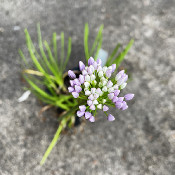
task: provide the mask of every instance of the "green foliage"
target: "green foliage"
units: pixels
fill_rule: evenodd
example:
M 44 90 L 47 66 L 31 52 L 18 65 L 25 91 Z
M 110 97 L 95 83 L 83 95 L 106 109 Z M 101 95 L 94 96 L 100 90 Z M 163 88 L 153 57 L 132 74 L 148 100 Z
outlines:
M 75 119 L 75 113 L 78 108 L 79 101 L 73 98 L 73 96 L 67 92 L 67 88 L 64 83 L 64 73 L 71 54 L 71 47 L 72 41 L 70 36 L 68 40 L 67 51 L 66 55 L 65 48 L 65 39 L 64 34 L 65 33 L 61 32 L 61 47 L 60 54 L 58 53 L 57 38 L 57 34 L 54 32 L 52 36 L 51 47 L 47 41 L 43 41 L 39 24 L 37 25 L 38 41 L 38 48 L 36 49 L 26 28 L 25 31 L 26 43 L 28 50 L 32 63 L 28 62 L 21 50 L 18 51 L 25 65 L 25 70 L 23 71 L 25 79 L 28 83 L 32 92 L 42 101 L 46 103 L 60 108 L 65 110 L 65 114 L 58 118 L 59 126 L 53 139 L 45 153 L 40 163 L 42 166 L 54 147 L 56 143 L 59 138 L 62 131 L 66 126 L 70 128 L 73 126 Z M 101 25 L 100 27 L 91 48 L 89 48 L 89 41 L 88 43 L 89 35 L 89 27 L 87 22 L 84 29 L 84 48 L 86 64 L 91 56 L 96 60 L 102 45 L 103 36 L 102 33 L 104 25 Z M 125 48 L 119 53 L 118 52 L 122 45 L 117 44 L 110 56 L 107 58 L 106 66 L 110 66 L 112 64 L 116 64 L 117 69 L 121 63 L 131 47 L 134 41 L 135 40 L 131 40 Z
M 84 47 L 86 62 L 87 63 L 89 58 L 92 56 L 96 60 L 100 49 L 102 44 L 102 35 L 103 27 L 105 26 L 101 25 L 100 27 L 97 35 L 90 51 L 89 53 L 89 45 L 88 41 L 89 33 L 89 28 L 88 23 L 85 24 L 84 33 Z
M 31 60 L 32 60 L 32 64 L 29 64 L 22 51 L 20 50 L 19 49 L 19 53 L 25 64 L 26 69 L 23 71 L 25 80 L 27 81 L 30 86 L 30 88 L 35 95 L 44 102 L 61 108 L 65 110 L 69 110 L 72 106 L 76 105 L 77 103 L 73 98 L 71 94 L 67 94 L 67 87 L 65 87 L 64 82 L 63 74 L 67 65 L 71 52 L 71 38 L 69 38 L 68 42 L 67 55 L 65 60 L 64 57 L 64 34 L 62 31 L 61 36 L 61 56 L 60 54 L 61 59 L 59 61 L 57 50 L 58 50 L 57 45 L 57 39 L 56 41 L 57 36 L 56 33 L 53 33 L 52 41 L 53 49 L 50 47 L 47 41 L 42 42 L 42 38 L 40 29 L 40 25 L 38 24 L 37 26 L 39 51 L 36 49 L 32 41 L 27 29 L 25 29 L 26 43 Z M 63 92 L 63 94 L 61 93 L 59 92 Z

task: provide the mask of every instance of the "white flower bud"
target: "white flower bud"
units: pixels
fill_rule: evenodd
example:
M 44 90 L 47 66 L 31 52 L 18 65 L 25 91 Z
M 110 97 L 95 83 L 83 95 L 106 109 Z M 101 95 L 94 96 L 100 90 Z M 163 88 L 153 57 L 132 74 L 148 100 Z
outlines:
M 99 94 L 95 93 L 94 96 L 94 97 L 96 100 L 99 96 Z
M 103 92 L 107 92 L 107 87 L 105 85 L 102 89 Z
M 95 69 L 94 68 L 91 64 L 89 67 L 90 68 L 93 73 Z
M 85 75 L 83 76 L 87 75 L 87 71 L 85 70 L 83 70 L 82 73 L 82 75 Z
M 97 83 L 97 81 L 95 80 L 93 82 L 95 86 Z
M 103 99 L 102 101 L 103 105 L 106 101 L 106 99 Z
M 97 107 L 98 109 L 102 109 L 102 104 L 98 104 Z
M 97 99 L 96 101 L 95 99 L 93 102 L 94 105 L 97 105 L 98 103 Z
M 102 82 L 103 87 L 104 86 L 107 85 L 107 80 L 106 80 Z
M 120 87 L 122 89 L 124 89 L 126 87 L 127 83 L 123 83 Z
M 90 83 L 89 82 L 85 82 L 84 85 L 86 88 L 90 86 Z
M 90 80 L 93 81 L 97 78 L 96 77 L 93 73 L 90 77 Z
M 102 67 L 100 66 L 98 66 L 97 71 L 98 72 L 102 71 Z
M 114 92 L 114 88 L 112 87 L 107 89 L 109 90 L 108 91 L 109 93 Z
M 103 86 L 101 81 L 98 85 L 100 86 L 98 87 L 102 87 Z
M 105 74 L 108 68 L 105 66 L 103 67 L 103 71 Z
M 90 76 L 88 75 L 85 76 L 85 81 L 88 82 L 90 82 Z
M 116 84 L 112 87 L 116 90 L 118 89 L 118 85 Z
M 86 92 L 85 90 L 85 95 L 88 96 L 92 93 L 88 90 Z
M 110 66 L 109 65 L 108 70 L 112 70 L 112 66 Z
M 96 88 L 91 88 L 91 93 L 94 94 L 96 93 Z
M 103 71 L 99 71 L 98 74 L 99 77 L 103 77 Z

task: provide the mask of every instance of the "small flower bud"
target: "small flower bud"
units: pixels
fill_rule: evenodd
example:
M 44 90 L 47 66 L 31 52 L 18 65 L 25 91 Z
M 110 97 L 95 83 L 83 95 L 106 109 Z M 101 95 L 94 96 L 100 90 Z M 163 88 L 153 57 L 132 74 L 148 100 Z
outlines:
M 88 99 L 93 101 L 94 100 L 94 96 L 91 94 L 88 98 Z
M 104 105 L 103 107 L 103 111 L 108 111 L 109 110 L 108 106 Z
M 98 67 L 96 60 L 93 64 L 94 69 L 97 70 L 97 65 Z
M 84 114 L 85 113 L 81 111 L 77 111 L 77 115 L 78 117 L 82 117 Z
M 100 61 L 102 60 L 98 58 L 97 60 L 97 64 L 101 66 L 102 61 Z
M 78 94 L 79 93 L 82 91 L 82 88 L 79 86 L 75 85 L 75 90 Z
M 68 87 L 68 90 L 70 93 L 74 91 L 74 88 L 72 87 Z
M 107 69 L 107 67 L 105 66 L 101 69 L 103 69 L 103 73 L 106 73 Z
M 107 84 L 108 89 L 109 88 L 113 86 L 113 84 L 111 80 L 109 80 Z
M 116 68 L 116 64 L 112 64 L 112 74 L 114 72 Z
M 75 92 L 72 92 L 72 94 L 74 98 L 78 98 L 79 97 L 79 93 Z
M 84 76 L 88 74 L 86 70 L 83 70 L 82 72 L 82 76 L 83 74 Z
M 122 89 L 124 89 L 126 87 L 127 83 L 123 83 L 120 87 Z
M 112 87 L 108 89 L 108 91 L 109 93 L 114 92 L 114 88 Z
M 87 103 L 90 107 L 92 105 L 93 101 L 91 100 L 87 100 Z
M 98 109 L 102 109 L 102 104 L 98 104 L 97 107 Z
M 125 100 L 129 101 L 129 100 L 133 99 L 134 95 L 135 94 L 127 94 L 124 96 Z
M 89 87 L 90 85 L 90 83 L 89 82 L 85 82 L 84 85 L 85 87 Z
M 83 62 L 81 61 L 79 61 L 79 67 L 80 71 L 83 71 L 85 68 L 85 66 Z
M 76 85 L 80 86 L 81 84 L 79 80 L 80 79 L 75 78 L 77 79 L 72 80 L 74 81 L 74 85 Z
M 68 76 L 73 79 L 77 78 L 76 77 L 75 73 L 71 70 L 68 71 Z
M 80 107 L 79 105 L 79 108 L 81 112 L 85 112 L 86 108 L 86 106 L 85 105 L 81 105 Z
M 85 118 L 88 119 L 93 115 L 89 112 L 85 112 Z
M 102 89 L 103 92 L 107 92 L 107 87 L 105 85 Z
M 94 61 L 94 60 L 91 56 L 88 61 L 88 65 L 91 66 L 89 65 L 93 65 Z
M 112 100 L 114 103 L 118 101 L 118 97 L 114 96 L 113 100 Z
M 98 74 L 99 77 L 103 77 L 103 71 L 99 71 Z
M 96 77 L 93 73 L 90 77 L 90 80 L 93 81 L 97 78 Z
M 95 110 L 95 105 L 93 103 L 90 107 L 91 110 Z
M 92 93 L 88 90 L 86 90 L 85 93 L 86 96 L 88 96 Z
M 97 99 L 96 101 L 95 99 L 93 102 L 94 105 L 97 105 L 98 103 Z
M 109 114 L 107 119 L 109 120 L 107 121 L 114 121 L 115 119 L 115 117 L 113 115 Z
M 96 93 L 96 88 L 91 88 L 91 93 L 94 94 Z
M 115 96 L 118 96 L 120 92 L 120 90 L 115 90 L 114 93 Z
M 90 122 L 95 122 L 95 120 L 94 116 L 91 116 L 89 119 Z
M 114 97 L 114 93 L 110 93 L 109 95 L 108 93 L 108 97 L 111 101 Z
M 120 109 L 122 107 L 123 103 L 122 102 L 118 102 L 118 100 L 115 104 L 116 108 Z
M 106 103 L 106 99 L 103 99 L 102 102 L 103 104 Z
M 90 76 L 88 75 L 85 76 L 85 81 L 88 82 L 90 82 Z
M 84 82 L 84 76 L 82 75 L 80 75 L 79 78 L 80 83 L 83 84 Z

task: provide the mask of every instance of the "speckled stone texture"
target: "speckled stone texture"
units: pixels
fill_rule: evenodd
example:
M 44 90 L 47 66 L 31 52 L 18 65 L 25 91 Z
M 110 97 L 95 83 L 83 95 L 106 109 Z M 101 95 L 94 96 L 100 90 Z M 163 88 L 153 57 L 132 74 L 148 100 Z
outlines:
M 94 175 L 175 175 L 175 0 L 112 0 L 91 0 L 87 1 L 81 0 L 53 0 L 49 1 L 43 0 L 0 0 L 0 174 L 5 175 Z M 65 32 L 66 37 L 69 35 L 73 37 L 73 51 L 69 67 L 76 66 L 79 59 L 83 60 L 83 30 L 85 22 L 88 22 L 90 27 L 90 43 L 92 43 L 99 26 L 104 23 L 104 37 L 103 48 L 110 52 L 115 46 L 118 41 L 125 45 L 131 38 L 135 38 L 135 43 L 124 61 L 123 65 L 132 76 L 132 80 L 128 85 L 124 92 L 131 92 L 135 93 L 135 99 L 129 103 L 129 109 L 123 112 L 113 109 L 112 112 L 117 117 L 115 122 L 108 122 L 101 112 L 98 116 L 99 120 L 94 124 L 87 122 L 82 132 L 81 126 L 67 134 L 62 135 L 61 139 L 52 152 L 44 166 L 40 167 L 39 162 L 52 139 L 58 125 L 54 112 L 49 111 L 44 114 L 46 119 L 44 123 L 38 116 L 41 106 L 34 96 L 30 96 L 26 102 L 18 103 L 17 99 L 25 91 L 21 88 L 25 85 L 21 82 L 21 62 L 17 52 L 20 47 L 27 56 L 27 50 L 25 45 L 24 28 L 28 28 L 33 40 L 37 44 L 36 22 L 40 22 L 43 36 L 47 41 L 51 36 L 52 32 Z

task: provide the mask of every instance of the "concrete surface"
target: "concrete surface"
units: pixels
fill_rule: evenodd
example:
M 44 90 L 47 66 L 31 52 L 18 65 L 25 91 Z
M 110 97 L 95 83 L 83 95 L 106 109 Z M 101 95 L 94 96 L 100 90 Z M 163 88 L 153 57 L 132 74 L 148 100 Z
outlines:
M 71 0 L 53 0 L 49 1 L 43 0 L 12 0 L 0 0 L 0 174 L 5 175 L 36 175 L 40 174 L 53 175 L 154 175 L 175 175 L 175 168 L 175 68 L 175 0 L 136 0 L 132 1 L 126 0 L 117 1 L 95 0 L 85 1 L 79 0 L 75 1 Z M 44 166 L 40 167 L 39 163 L 57 128 L 57 123 L 51 111 L 44 114 L 47 121 L 43 122 L 37 115 L 41 107 L 33 95 L 25 103 L 17 103 L 17 98 L 24 92 L 22 88 L 23 84 L 20 79 L 20 75 L 21 68 L 18 53 L 18 48 L 23 49 L 27 55 L 23 30 L 27 27 L 35 43 L 37 43 L 36 26 L 37 21 L 41 23 L 41 28 L 45 39 L 49 39 L 54 31 L 58 33 L 64 30 L 66 35 L 73 36 L 73 51 L 72 60 L 69 64 L 70 68 L 73 63 L 77 63 L 79 59 L 83 59 L 82 45 L 84 23 L 89 21 L 91 37 L 90 40 L 91 43 L 100 24 L 104 23 L 104 39 L 103 48 L 109 51 L 113 49 L 116 43 L 119 42 L 126 44 L 130 38 L 134 38 L 135 42 L 123 65 L 126 66 L 133 79 L 125 90 L 125 92 L 131 92 L 135 93 L 135 100 L 129 103 L 129 109 L 123 112 L 116 110 L 111 111 L 116 115 L 116 121 L 112 123 L 106 121 L 101 113 L 99 113 L 100 120 L 93 124 L 89 123 L 84 127 L 84 132 L 79 127 L 76 133 L 64 135 L 51 154 Z

